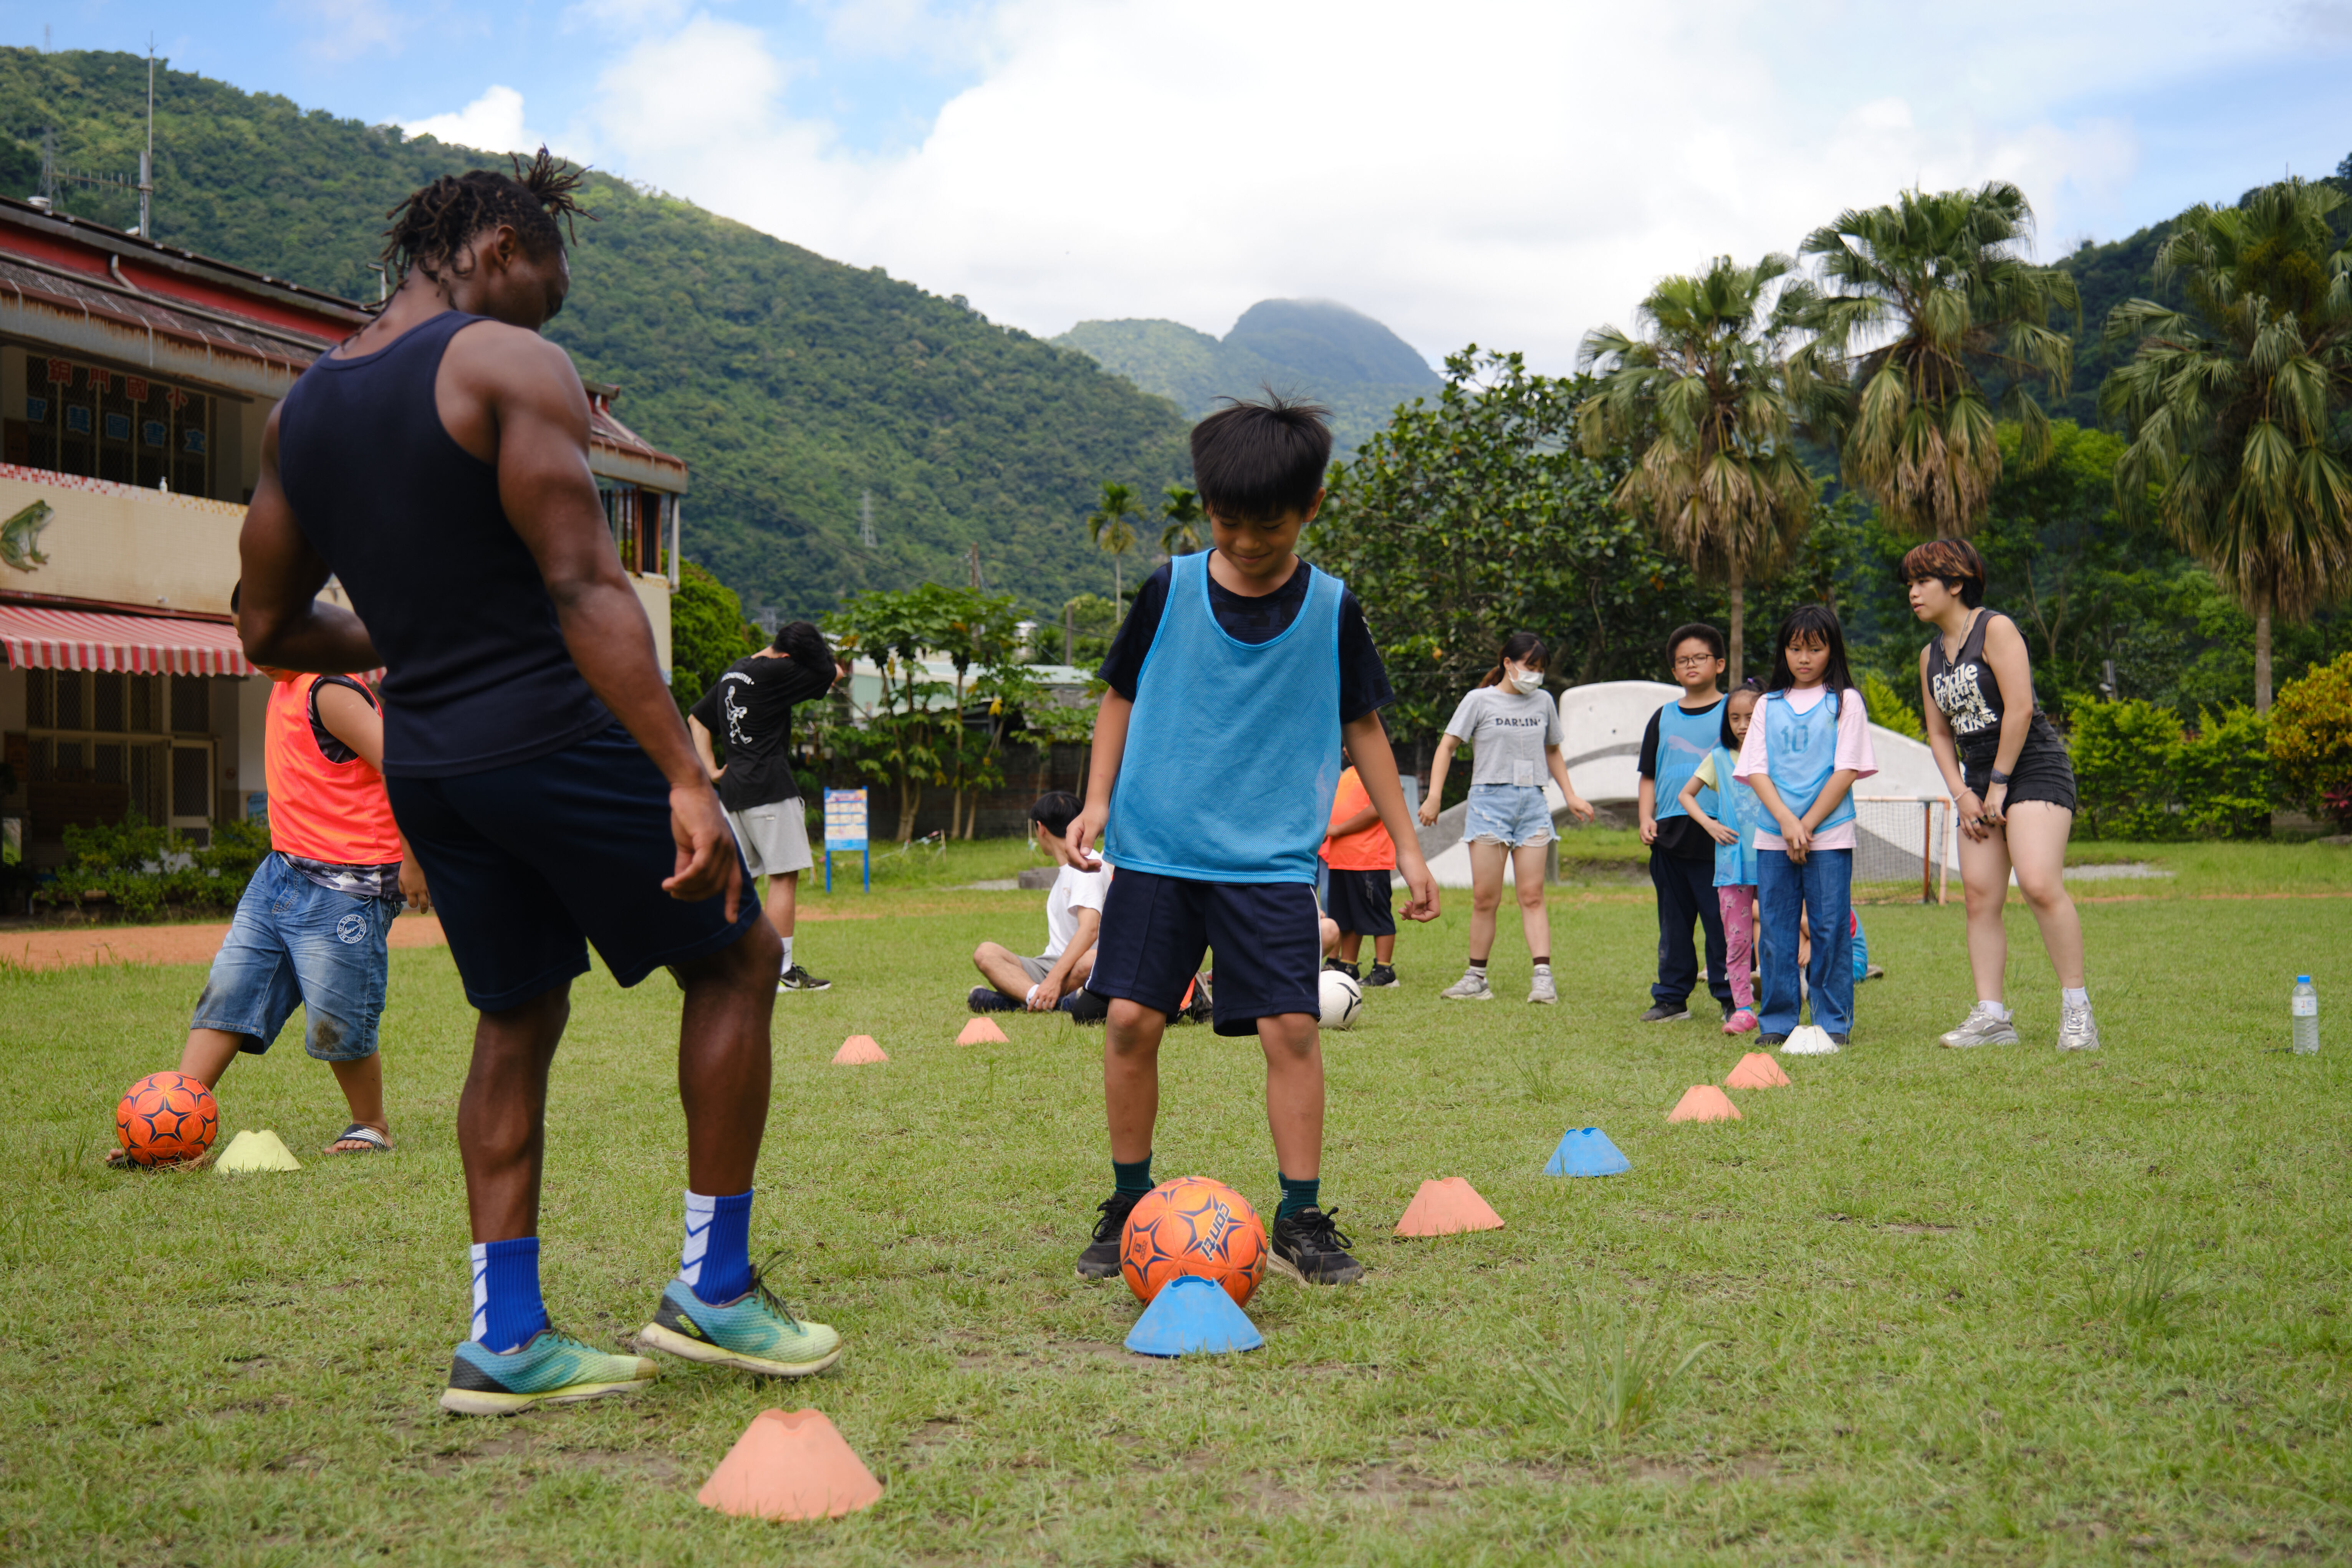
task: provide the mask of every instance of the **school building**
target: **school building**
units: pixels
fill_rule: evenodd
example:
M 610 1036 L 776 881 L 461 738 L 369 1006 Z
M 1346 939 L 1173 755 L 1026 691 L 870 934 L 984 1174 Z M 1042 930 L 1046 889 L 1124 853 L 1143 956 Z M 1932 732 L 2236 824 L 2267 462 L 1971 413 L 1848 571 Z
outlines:
M 370 319 L 363 306 L 26 204 L 0 198 L 0 622 L 1 851 L 36 868 L 60 862 L 66 826 L 115 823 L 132 811 L 206 844 L 215 824 L 264 810 L 261 719 L 268 684 L 245 659 L 228 621 L 242 516 L 258 477 L 261 434 L 269 411 L 310 363 Z M 614 541 L 652 621 L 667 674 L 670 594 L 676 590 L 685 464 L 637 437 L 612 412 L 618 388 L 591 384 L 592 461 Z

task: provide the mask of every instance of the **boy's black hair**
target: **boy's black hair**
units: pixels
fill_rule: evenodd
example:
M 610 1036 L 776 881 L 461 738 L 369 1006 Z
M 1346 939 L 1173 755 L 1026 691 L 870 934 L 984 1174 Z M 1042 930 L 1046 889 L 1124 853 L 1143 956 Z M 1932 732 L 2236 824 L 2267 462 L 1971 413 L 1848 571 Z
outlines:
M 1987 570 L 1980 555 L 1966 539 L 1938 538 L 1914 547 L 1904 555 L 1897 570 L 1898 580 L 1906 586 L 1927 578 L 1939 580 L 1970 610 L 1982 605 Z
M 1742 744 L 1741 738 L 1735 736 L 1731 728 L 1731 699 L 1744 693 L 1756 695 L 1760 703 L 1762 689 L 1759 677 L 1749 676 L 1728 693 L 1723 704 L 1719 723 L 1719 744 L 1725 750 L 1737 754 Z M 1750 725 L 1756 721 L 1751 711 Z
M 1701 640 L 1707 647 L 1713 656 L 1718 659 L 1726 658 L 1727 644 L 1722 632 L 1709 623 L 1694 622 L 1682 625 L 1673 632 L 1666 642 L 1665 650 L 1670 668 L 1676 651 L 1684 642 L 1694 639 Z
M 1822 681 L 1834 697 L 1856 685 L 1849 668 L 1842 626 L 1832 608 L 1826 603 L 1816 601 L 1800 604 L 1783 619 L 1775 635 L 1773 669 L 1767 688 L 1770 693 L 1792 688 L 1796 684 L 1785 653 L 1791 641 L 1818 642 L 1826 645 L 1829 656 Z
M 1034 801 L 1028 812 L 1029 818 L 1057 837 L 1066 836 L 1070 824 L 1082 813 L 1083 805 L 1074 794 L 1061 789 L 1044 793 Z
M 395 277 L 415 269 L 437 281 L 444 267 L 459 276 L 455 260 L 469 240 L 484 229 L 501 225 L 512 225 L 529 253 L 541 257 L 561 249 L 574 218 L 584 214 L 577 196 L 586 171 L 561 164 L 542 147 L 527 164 L 520 155 L 512 155 L 513 175 L 480 169 L 439 177 L 413 193 L 386 214 L 391 222 L 380 258 Z
M 1225 522 L 1265 523 L 1312 508 L 1329 464 L 1332 439 L 1329 410 L 1309 400 L 1280 396 L 1268 390 L 1260 401 L 1230 400 L 1194 426 L 1190 437 L 1194 480 L 1202 507 Z
M 782 624 L 772 642 L 772 651 L 828 664 L 832 663 L 832 653 L 820 629 L 811 622 L 800 621 Z

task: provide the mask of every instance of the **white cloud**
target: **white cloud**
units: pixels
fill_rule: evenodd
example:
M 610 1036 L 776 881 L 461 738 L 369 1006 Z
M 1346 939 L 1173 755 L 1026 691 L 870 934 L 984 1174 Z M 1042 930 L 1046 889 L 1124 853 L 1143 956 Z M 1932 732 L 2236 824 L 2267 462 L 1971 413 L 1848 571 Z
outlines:
M 541 145 L 545 139 L 524 126 L 524 98 L 516 89 L 495 84 L 462 110 L 402 123 L 403 131 L 412 136 L 430 135 L 444 142 L 488 152 L 529 153 Z
M 373 0 L 278 0 L 278 14 L 299 24 L 308 23 L 310 28 L 301 46 L 305 53 L 324 61 L 340 65 L 370 54 L 397 54 L 404 40 L 399 13 Z
M 2296 3 L 2233 14 L 2227 32 L 2183 0 L 2075 6 L 2053 20 L 2046 4 L 1990 0 L 1962 25 L 1855 0 L 1653 0 L 1649 5 L 1401 0 L 1001 0 L 987 11 L 879 0 L 827 13 L 842 48 L 873 51 L 919 35 L 969 52 L 982 78 L 946 104 L 919 146 L 878 157 L 850 151 L 801 102 L 823 100 L 824 71 L 782 60 L 754 26 L 698 13 L 638 39 L 604 76 L 582 129 L 606 164 L 821 252 L 969 297 L 993 317 L 1048 334 L 1087 317 L 1166 316 L 1222 334 L 1243 308 L 1267 296 L 1335 297 L 1381 318 L 1433 358 L 1474 339 L 1565 369 L 1588 327 L 1627 317 L 1656 276 L 1702 267 L 1710 256 L 1787 249 L 1844 207 L 1885 202 L 1900 188 L 2015 180 L 2035 203 L 2050 242 L 2105 223 L 2140 155 L 2127 118 L 2063 106 L 2096 93 L 2147 92 L 2292 45 Z M 588 0 L 635 14 L 665 0 Z

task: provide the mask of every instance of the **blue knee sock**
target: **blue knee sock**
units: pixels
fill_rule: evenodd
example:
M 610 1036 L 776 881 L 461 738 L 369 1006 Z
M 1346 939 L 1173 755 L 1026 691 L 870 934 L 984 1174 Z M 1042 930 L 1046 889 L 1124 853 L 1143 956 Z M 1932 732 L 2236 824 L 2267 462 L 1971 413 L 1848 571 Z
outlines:
M 749 1190 L 738 1195 L 713 1197 L 688 1191 L 686 1197 L 685 1236 L 678 1277 L 700 1301 L 715 1305 L 729 1302 L 744 1294 L 751 1286 L 751 1270 L 748 1256 L 748 1231 L 752 1193 Z
M 515 1349 L 549 1326 L 539 1283 L 539 1238 L 529 1237 L 471 1246 L 470 1252 L 473 1283 L 471 1337 L 494 1353 L 502 1354 Z

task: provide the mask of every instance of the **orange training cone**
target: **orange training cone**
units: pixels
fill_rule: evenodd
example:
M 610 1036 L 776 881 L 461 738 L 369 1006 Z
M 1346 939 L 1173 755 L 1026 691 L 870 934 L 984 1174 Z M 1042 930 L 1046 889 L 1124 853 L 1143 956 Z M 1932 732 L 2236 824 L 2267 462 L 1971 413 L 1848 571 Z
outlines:
M 1724 1081 L 1724 1088 L 1759 1089 L 1790 1085 L 1792 1082 L 1769 1053 L 1758 1051 L 1746 1054 Z
M 1424 1237 L 1504 1228 L 1504 1221 L 1464 1177 L 1424 1180 L 1395 1228 L 1398 1236 Z
M 1741 1119 L 1741 1113 L 1719 1087 L 1709 1084 L 1694 1085 L 1687 1090 L 1667 1118 L 1670 1123 L 1690 1121 L 1707 1122 Z
M 854 1035 L 847 1038 L 832 1059 L 833 1064 L 850 1065 L 888 1062 L 889 1059 L 873 1038 L 867 1035 Z
M 959 1045 L 1007 1042 L 1008 1037 L 993 1020 L 984 1017 L 974 1017 L 964 1027 L 955 1041 Z
M 812 1408 L 787 1413 L 769 1408 L 753 1420 L 696 1496 L 698 1502 L 729 1514 L 782 1520 L 835 1518 L 869 1507 L 882 1496 L 882 1487 L 824 1416 Z

